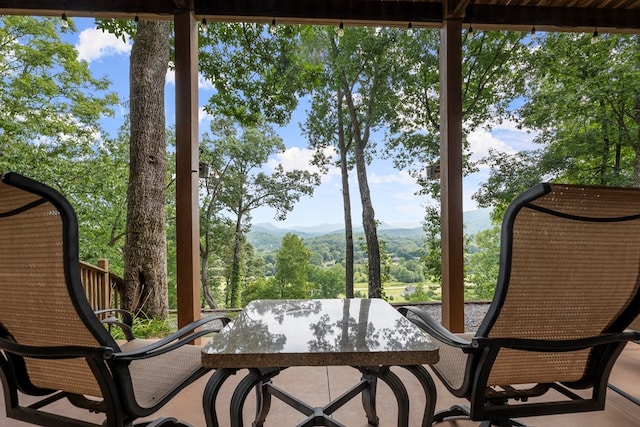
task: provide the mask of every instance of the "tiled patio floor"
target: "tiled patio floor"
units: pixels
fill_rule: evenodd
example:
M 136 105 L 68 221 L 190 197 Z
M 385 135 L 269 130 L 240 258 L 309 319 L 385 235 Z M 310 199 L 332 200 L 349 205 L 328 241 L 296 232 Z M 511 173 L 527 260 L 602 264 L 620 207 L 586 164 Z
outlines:
M 276 384 L 281 385 L 288 391 L 313 405 L 322 406 L 359 380 L 359 371 L 348 367 L 289 368 L 276 378 Z M 592 426 L 605 427 L 631 427 L 640 425 L 640 407 L 611 390 L 607 394 L 606 410 L 597 412 L 521 419 L 530 426 L 543 426 L 560 425 L 564 427 Z M 201 396 L 208 376 L 187 388 L 163 409 L 159 414 L 173 416 L 190 423 L 197 427 L 204 427 Z M 611 379 L 611 383 L 640 399 L 640 345 L 630 342 L 614 368 Z M 273 399 L 271 410 L 265 424 L 266 427 L 283 427 L 294 426 L 305 417 L 275 399 Z M 405 381 L 411 400 L 411 417 L 410 426 L 419 426 L 424 396 L 421 388 L 415 379 L 400 367 L 395 372 Z M 396 414 L 396 405 L 394 397 L 384 384 L 380 383 L 378 393 L 378 413 L 381 427 L 395 426 Z M 367 427 L 367 423 L 361 405 L 360 400 L 357 398 L 335 413 L 335 418 L 349 427 Z M 230 392 L 241 377 L 241 373 L 230 379 L 221 392 L 217 408 L 221 418 L 221 426 L 228 426 L 228 405 Z M 436 380 L 438 391 L 437 409 L 443 409 L 454 403 L 463 403 L 451 396 Z M 0 403 L 0 427 L 24 427 L 28 424 L 7 419 L 4 415 L 4 399 Z M 245 408 L 245 424 L 250 426 L 254 408 L 251 394 Z M 440 426 L 473 426 L 478 424 L 470 421 L 457 420 L 441 423 Z M 74 407 L 59 404 L 56 410 L 68 413 L 78 412 Z

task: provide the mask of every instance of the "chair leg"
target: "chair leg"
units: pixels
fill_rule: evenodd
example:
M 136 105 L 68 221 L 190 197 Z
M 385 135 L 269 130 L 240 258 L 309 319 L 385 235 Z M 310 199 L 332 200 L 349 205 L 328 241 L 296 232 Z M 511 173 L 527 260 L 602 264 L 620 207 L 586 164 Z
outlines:
M 493 426 L 504 427 L 527 427 L 526 425 L 514 420 L 508 419 L 504 420 L 491 420 L 483 421 L 480 425 L 479 427 L 489 427 Z
M 145 423 L 137 424 L 133 427 L 193 427 L 191 424 L 177 420 L 176 418 L 170 417 L 164 417 Z
M 445 419 L 456 418 L 470 418 L 470 410 L 468 407 L 461 405 L 453 405 L 448 409 L 437 412 L 434 417 L 434 423 L 444 421 Z M 505 420 L 487 420 L 482 422 L 478 427 L 489 427 L 493 426 L 504 427 L 527 427 L 526 425 L 514 420 L 507 419 Z
M 437 412 L 434 416 L 434 422 L 441 422 L 449 418 L 470 418 L 470 411 L 468 407 L 460 405 L 453 405 L 448 409 Z

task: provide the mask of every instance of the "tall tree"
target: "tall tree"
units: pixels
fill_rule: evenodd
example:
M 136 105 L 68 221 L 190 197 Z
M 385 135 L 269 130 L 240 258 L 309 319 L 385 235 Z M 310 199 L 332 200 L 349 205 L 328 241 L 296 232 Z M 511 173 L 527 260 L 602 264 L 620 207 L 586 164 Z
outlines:
M 274 278 L 275 286 L 277 293 L 279 299 L 309 298 L 312 286 L 308 279 L 308 273 L 311 266 L 310 262 L 311 256 L 311 252 L 305 246 L 302 240 L 296 235 L 292 233 L 288 233 L 283 237 L 280 250 L 276 257 L 276 273 Z
M 377 225 L 367 177 L 368 152 L 372 151 L 371 133 L 387 119 L 391 108 L 396 103 L 394 87 L 390 84 L 394 69 L 393 62 L 387 60 L 391 53 L 398 32 L 388 29 L 368 29 L 349 30 L 338 45 L 335 38 L 330 37 L 331 55 L 337 78 L 344 95 L 354 142 L 354 156 L 362 210 L 362 220 L 367 247 L 369 280 L 368 293 L 370 298 L 382 298 L 382 278 L 380 245 L 377 234 Z
M 278 165 L 270 175 L 262 170 L 272 155 L 284 150 L 284 144 L 271 127 L 263 124 L 258 126 L 242 128 L 233 119 L 221 118 L 212 123 L 213 140 L 208 136 L 204 136 L 202 144 L 211 151 L 212 158 L 217 159 L 212 163 L 224 169 L 214 171 L 214 176 L 223 181 L 222 185 L 223 191 L 217 198 L 232 215 L 234 230 L 233 258 L 231 262 L 232 270 L 227 288 L 228 294 L 228 306 L 237 307 L 240 301 L 242 251 L 251 211 L 262 206 L 274 207 L 277 219 L 283 219 L 302 195 L 312 194 L 314 187 L 319 184 L 319 175 L 301 170 L 285 171 L 282 165 Z
M 414 29 L 413 34 L 398 38 L 396 56 L 401 65 L 396 68 L 401 93 L 400 102 L 396 104 L 397 116 L 391 123 L 387 140 L 387 154 L 392 156 L 398 169 L 407 169 L 422 187 L 422 193 L 431 195 L 434 199 L 439 200 L 440 192 L 439 180 L 429 179 L 427 165 L 439 163 L 440 149 L 440 127 L 439 48 L 440 44 L 439 31 L 427 29 Z M 524 59 L 528 52 L 523 33 L 474 31 L 465 33 L 463 37 L 463 129 L 465 138 L 462 142 L 465 152 L 464 174 L 474 172 L 475 166 L 469 160 L 470 153 L 466 135 L 481 127 L 490 128 L 508 116 L 510 103 L 524 92 Z
M 367 166 L 375 149 L 375 142 L 371 135 L 390 118 L 396 96 L 393 83 L 394 63 L 392 53 L 398 30 L 374 28 L 349 28 L 338 38 L 333 28 L 319 28 L 315 33 L 317 38 L 310 44 L 315 50 L 314 55 L 324 66 L 323 95 L 315 96 L 312 108 L 322 110 L 327 108 L 325 98 L 329 95 L 333 100 L 332 114 L 323 117 L 318 113 L 310 124 L 309 135 L 314 139 L 323 133 L 314 131 L 326 124 L 333 132 L 333 136 L 325 134 L 324 139 L 330 143 L 332 136 L 334 143 L 341 155 L 340 165 L 342 169 L 343 183 L 348 183 L 346 177 L 348 173 L 346 155 L 350 143 L 352 160 L 355 165 L 362 210 L 362 219 L 367 244 L 370 297 L 382 297 L 382 288 L 380 262 L 380 253 L 375 216 L 367 175 Z M 345 200 L 345 218 L 349 222 L 348 185 L 343 188 Z M 312 123 L 319 118 L 319 123 Z
M 212 265 L 215 261 L 214 257 L 225 260 L 229 258 L 228 253 L 233 250 L 234 232 L 234 224 L 232 220 L 224 216 L 225 208 L 221 198 L 225 188 L 225 181 L 228 177 L 227 170 L 231 165 L 232 157 L 221 155 L 221 147 L 212 145 L 208 139 L 204 139 L 200 149 L 200 160 L 208 172 L 200 181 L 201 196 L 200 201 L 200 233 L 201 237 L 200 250 L 200 276 L 204 299 L 211 309 L 217 308 L 218 304 L 212 293 L 212 279 L 211 275 Z
M 328 164 L 337 164 L 341 172 L 341 183 L 345 232 L 345 272 L 344 285 L 347 298 L 354 298 L 354 247 L 353 226 L 351 206 L 351 193 L 349 183 L 349 171 L 353 168 L 349 159 L 353 141 L 351 130 L 348 126 L 350 122 L 344 111 L 344 97 L 340 87 L 334 92 L 329 82 L 326 82 L 325 87 L 317 89 L 314 93 L 312 99 L 312 108 L 309 112 L 302 131 L 307 137 L 309 146 L 317 151 L 312 163 L 317 166 L 326 174 Z M 338 161 L 334 160 L 336 149 L 338 153 Z
M 164 91 L 167 68 L 170 52 L 170 23 L 163 21 L 147 21 L 141 20 L 138 24 L 131 53 L 130 66 L 130 89 L 131 127 L 130 156 L 125 257 L 125 291 L 123 301 L 125 308 L 137 312 L 141 310 L 151 317 L 166 318 L 168 314 L 165 214 L 167 144 L 165 130 Z
M 38 171 L 40 165 L 54 166 L 56 154 L 63 158 L 83 157 L 90 150 L 100 136 L 99 119 L 105 115 L 112 115 L 111 106 L 117 102 L 116 94 L 107 92 L 110 82 L 105 78 L 97 78 L 92 75 L 87 63 L 78 60 L 78 54 L 73 46 L 62 41 L 59 31 L 59 19 L 16 16 L 1 16 L 0 21 L 0 161 L 13 165 L 22 164 L 22 172 L 36 177 L 41 176 L 43 171 Z M 38 156 L 47 151 L 52 154 L 48 160 L 45 155 L 34 163 L 23 157 L 25 150 Z M 74 25 L 71 21 L 68 31 L 74 31 Z
M 301 44 L 303 33 L 310 31 L 310 27 L 297 25 L 278 25 L 275 31 L 269 31 L 265 25 L 252 23 L 216 23 L 208 25 L 206 32 L 201 32 L 200 41 L 199 65 L 201 73 L 216 89 L 204 109 L 212 115 L 232 117 L 244 125 L 255 125 L 265 121 L 282 125 L 287 123 L 298 104 L 299 99 L 315 85 L 321 68 L 310 64 L 302 53 L 304 48 Z
M 52 185 L 70 200 L 79 218 L 81 259 L 91 261 L 104 257 L 117 258 L 112 265 L 118 273 L 122 271 L 122 263 L 117 261 L 122 252 L 122 231 L 124 227 L 124 201 L 126 192 L 122 187 L 126 180 L 127 153 L 123 150 L 120 138 L 110 139 L 103 134 L 99 121 L 102 117 L 113 115 L 112 107 L 118 102 L 117 96 L 109 91 L 110 81 L 93 76 L 87 63 L 78 59 L 78 53 L 74 46 L 61 40 L 60 19 L 16 16 L 1 16 L 0 22 L 0 172 L 15 171 Z M 67 32 L 75 31 L 74 21 L 70 19 Z
M 606 185 L 639 185 L 640 179 L 640 107 L 640 48 L 638 36 L 612 34 L 602 35 L 597 43 L 591 43 L 590 35 L 569 33 L 553 34 L 549 33 L 538 39 L 539 47 L 533 50 L 527 67 L 530 72 L 526 102 L 516 113 L 523 127 L 535 130 L 538 149 L 509 156 L 502 153 L 493 153 L 487 161 L 491 166 L 491 175 L 474 197 L 482 206 L 497 205 L 503 208 L 521 191 L 542 180 L 559 180 L 564 182 Z
M 440 163 L 440 141 L 439 32 L 427 29 L 414 29 L 413 34 L 398 39 L 396 56 L 402 65 L 397 68 L 397 78 L 400 82 L 401 99 L 396 108 L 398 114 L 391 124 L 387 138 L 386 153 L 392 157 L 397 168 L 408 171 L 421 187 L 420 192 L 440 201 L 440 181 L 429 177 L 429 166 Z M 465 135 L 481 127 L 489 129 L 509 115 L 509 106 L 524 90 L 524 65 L 528 49 L 523 33 L 473 31 L 463 34 L 463 127 L 464 175 L 476 171 L 476 165 L 470 161 L 469 145 Z M 438 280 L 441 275 L 441 258 L 439 208 L 437 204 L 428 208 L 425 217 L 425 228 L 428 238 L 425 245 L 425 259 L 429 275 Z

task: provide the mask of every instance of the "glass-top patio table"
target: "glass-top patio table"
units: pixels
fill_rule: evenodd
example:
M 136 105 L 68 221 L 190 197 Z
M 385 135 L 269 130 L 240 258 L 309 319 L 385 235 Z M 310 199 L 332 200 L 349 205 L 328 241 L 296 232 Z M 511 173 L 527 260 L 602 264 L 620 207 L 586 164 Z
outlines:
M 202 349 L 202 366 L 216 369 L 206 386 L 203 399 L 205 416 L 209 427 L 218 427 L 215 403 L 219 390 L 228 377 L 242 369 L 248 369 L 248 374 L 238 384 L 231 398 L 230 419 L 232 427 L 243 426 L 242 411 L 247 395 L 255 387 L 258 401 L 254 426 L 262 427 L 270 407 L 271 397 L 275 397 L 307 416 L 298 426 L 343 426 L 330 415 L 360 393 L 369 425 L 378 425 L 375 402 L 377 378 L 384 381 L 394 393 L 398 406 L 398 426 L 408 427 L 409 411 L 409 396 L 401 380 L 390 370 L 390 366 L 401 366 L 413 374 L 420 382 L 426 395 L 426 401 L 422 426 L 431 426 L 436 396 L 435 385 L 423 365 L 437 363 L 438 349 L 425 333 L 382 299 L 320 299 L 315 300 L 256 300 L 247 305 L 234 321 L 228 325 Z M 361 381 L 324 407 L 314 408 L 274 385 L 270 380 L 287 367 L 298 366 L 332 366 L 337 365 L 353 366 L 362 373 Z

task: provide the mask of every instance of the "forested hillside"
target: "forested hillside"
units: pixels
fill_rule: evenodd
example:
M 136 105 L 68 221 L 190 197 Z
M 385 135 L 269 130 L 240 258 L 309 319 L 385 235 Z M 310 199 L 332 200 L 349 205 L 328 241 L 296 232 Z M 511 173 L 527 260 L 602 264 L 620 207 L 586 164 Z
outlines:
M 289 229 L 279 228 L 270 224 L 255 224 L 248 234 L 247 239 L 253 246 L 257 252 L 267 252 L 279 250 L 283 236 L 288 233 L 293 233 L 303 239 L 305 245 L 315 254 L 320 254 L 324 262 L 330 261 L 343 262 L 345 256 L 340 254 L 344 252 L 344 230 L 336 230 L 328 232 L 316 231 L 307 231 L 310 229 Z M 387 253 L 394 257 L 409 259 L 420 256 L 420 248 L 423 244 L 424 231 L 421 227 L 409 228 L 395 228 L 389 226 L 379 228 L 379 237 L 385 241 Z M 464 212 L 464 218 L 465 234 L 472 235 L 491 227 L 490 213 L 491 209 L 486 208 Z M 367 258 L 359 244 L 356 250 L 356 261 Z M 364 237 L 361 229 L 356 229 L 355 242 L 362 242 Z
M 267 265 L 271 257 L 267 254 L 277 252 L 280 248 L 283 236 L 288 233 L 294 233 L 303 240 L 304 244 L 312 253 L 311 263 L 320 266 L 325 266 L 344 263 L 344 230 L 339 230 L 326 233 L 287 229 L 282 229 L 270 224 L 260 224 L 254 226 L 248 234 L 247 239 L 258 253 L 265 253 Z M 379 237 L 384 243 L 386 256 L 396 264 L 411 260 L 416 260 L 421 257 L 425 237 L 423 228 L 392 228 L 388 227 L 379 230 Z M 464 218 L 466 234 L 471 235 L 491 227 L 490 216 L 490 208 L 465 212 Z M 354 259 L 357 264 L 365 264 L 366 258 L 364 235 L 362 230 L 356 230 L 354 237 L 356 243 Z

